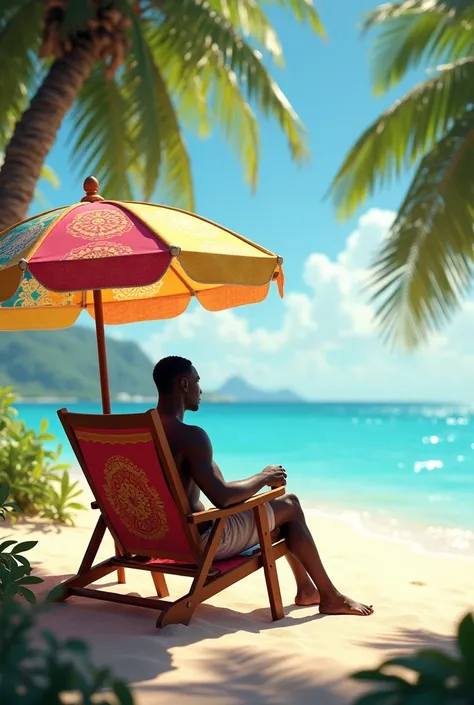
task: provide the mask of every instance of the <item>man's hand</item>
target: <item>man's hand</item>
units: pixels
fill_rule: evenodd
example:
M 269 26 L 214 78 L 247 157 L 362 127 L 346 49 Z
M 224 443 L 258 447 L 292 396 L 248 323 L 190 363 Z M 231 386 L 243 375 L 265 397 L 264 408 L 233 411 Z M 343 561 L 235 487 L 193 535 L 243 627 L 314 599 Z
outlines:
M 280 465 L 278 466 L 268 466 L 263 470 L 261 474 L 263 478 L 265 485 L 270 487 L 275 488 L 281 487 L 286 485 L 287 475 L 286 470 Z

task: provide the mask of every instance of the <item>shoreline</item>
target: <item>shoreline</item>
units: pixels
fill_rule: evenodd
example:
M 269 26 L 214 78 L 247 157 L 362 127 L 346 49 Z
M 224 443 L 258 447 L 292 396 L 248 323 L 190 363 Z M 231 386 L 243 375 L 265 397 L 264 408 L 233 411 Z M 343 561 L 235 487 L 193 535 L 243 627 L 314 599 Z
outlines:
M 414 539 L 406 538 L 382 533 L 364 526 L 356 517 L 351 518 L 341 513 L 333 512 L 304 505 L 304 509 L 307 517 L 321 518 L 330 521 L 338 522 L 347 526 L 355 533 L 361 536 L 404 547 L 417 554 L 445 559 L 455 559 L 470 563 L 474 563 L 474 554 L 449 552 L 429 549 Z M 465 527 L 455 527 L 461 530 L 466 531 Z M 355 514 L 352 510 L 350 513 Z
M 384 528 L 390 524 L 383 525 L 375 520 L 375 526 L 367 526 L 367 521 L 364 525 L 364 515 L 368 510 L 361 508 L 357 510 L 345 506 L 327 508 L 323 506 L 318 506 L 310 500 L 302 502 L 305 513 L 309 520 L 312 518 L 333 521 L 347 526 L 357 535 L 407 547 L 414 553 L 443 558 L 455 558 L 463 561 L 474 562 L 474 530 L 461 526 L 455 527 L 439 526 L 435 528 L 445 531 L 453 530 L 459 532 L 470 532 L 472 544 L 466 552 L 458 551 L 448 551 L 424 545 L 421 539 L 417 540 L 415 526 L 408 519 L 401 517 L 397 528 L 403 528 L 415 530 L 415 536 L 408 537 L 398 536 L 385 532 Z M 79 466 L 71 466 L 71 478 L 79 481 L 81 487 L 84 491 L 85 497 L 84 501 L 92 501 L 93 497 L 86 480 Z M 416 528 L 427 529 L 431 525 L 427 522 Z

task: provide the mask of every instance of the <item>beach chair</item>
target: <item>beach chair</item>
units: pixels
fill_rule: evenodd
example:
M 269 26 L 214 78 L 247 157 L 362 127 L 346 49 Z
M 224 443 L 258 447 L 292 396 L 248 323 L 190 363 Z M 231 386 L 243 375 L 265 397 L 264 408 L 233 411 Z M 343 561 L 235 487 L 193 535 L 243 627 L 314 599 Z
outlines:
M 284 614 L 275 561 L 288 552 L 283 538 L 272 545 L 265 503 L 283 494 L 284 488 L 270 490 L 229 508 L 208 510 L 193 513 L 169 448 L 157 410 L 138 414 L 116 415 L 92 415 L 71 413 L 63 409 L 57 413 L 96 500 L 91 506 L 101 512 L 77 574 L 55 588 L 55 599 L 59 601 L 76 596 L 146 607 L 160 611 L 156 626 L 160 628 L 173 623 L 188 624 L 197 606 L 260 568 L 264 571 L 273 620 L 282 619 Z M 254 551 L 221 561 L 215 561 L 214 557 L 226 521 L 229 516 L 251 509 L 255 512 L 260 545 Z M 87 587 L 106 575 L 124 568 L 150 571 L 158 597 L 141 597 Z M 189 592 L 173 601 L 164 599 L 169 596 L 165 574 L 184 576 L 193 580 Z M 115 540 L 116 554 L 101 562 L 93 563 L 107 528 Z M 197 525 L 210 519 L 214 522 L 207 544 L 203 547 Z

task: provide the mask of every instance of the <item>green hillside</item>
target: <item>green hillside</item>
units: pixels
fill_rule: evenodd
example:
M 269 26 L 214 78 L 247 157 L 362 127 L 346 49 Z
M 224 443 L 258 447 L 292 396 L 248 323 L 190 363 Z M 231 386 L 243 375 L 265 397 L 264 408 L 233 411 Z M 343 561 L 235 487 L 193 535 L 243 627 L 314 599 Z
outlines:
M 82 399 L 98 399 L 100 395 L 95 330 L 77 326 L 65 330 L 49 331 L 0 332 L 0 386 L 13 386 L 22 397 L 76 397 Z M 152 362 L 134 342 L 109 339 L 107 344 L 110 384 L 112 396 L 122 393 L 152 397 L 155 393 L 152 377 Z

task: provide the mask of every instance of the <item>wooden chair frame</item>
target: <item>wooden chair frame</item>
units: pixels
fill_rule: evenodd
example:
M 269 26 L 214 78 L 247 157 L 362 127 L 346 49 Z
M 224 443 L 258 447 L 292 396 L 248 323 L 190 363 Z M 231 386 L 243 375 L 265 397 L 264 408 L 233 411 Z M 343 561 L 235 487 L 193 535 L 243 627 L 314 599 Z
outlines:
M 223 590 L 263 567 L 273 621 L 283 619 L 284 613 L 275 561 L 288 552 L 284 538 L 272 544 L 265 503 L 284 494 L 284 488 L 274 489 L 254 496 L 242 503 L 223 509 L 212 509 L 193 513 L 176 467 L 157 411 L 153 410 L 141 414 L 121 415 L 98 415 L 76 414 L 61 408 L 58 415 L 77 458 L 96 500 L 91 506 L 101 512 L 77 574 L 55 588 L 55 601 L 64 601 L 72 595 L 150 608 L 161 611 L 155 626 L 160 628 L 173 623 L 188 624 L 197 606 Z M 105 430 L 149 428 L 172 498 L 178 509 L 195 563 L 180 562 L 181 556 L 160 554 L 159 558 L 172 558 L 176 563 L 154 565 L 151 561 L 156 555 L 130 554 L 122 544 L 107 513 L 95 493 L 93 481 L 74 431 L 74 426 Z M 247 510 L 253 510 L 258 531 L 260 549 L 223 573 L 214 559 L 227 518 Z M 147 598 L 88 588 L 91 584 L 114 571 L 118 571 L 118 583 L 125 582 L 124 568 L 145 570 L 151 573 L 158 598 Z M 188 593 L 174 601 L 163 599 L 169 596 L 165 574 L 173 574 L 192 578 L 192 584 Z M 99 563 L 94 563 L 107 528 L 115 540 L 116 554 Z M 203 548 L 198 529 L 200 523 L 214 521 L 207 544 Z

